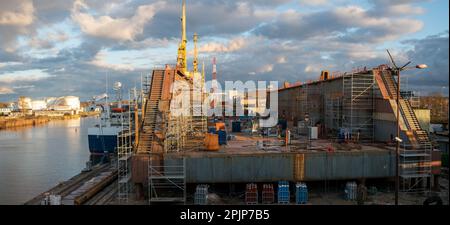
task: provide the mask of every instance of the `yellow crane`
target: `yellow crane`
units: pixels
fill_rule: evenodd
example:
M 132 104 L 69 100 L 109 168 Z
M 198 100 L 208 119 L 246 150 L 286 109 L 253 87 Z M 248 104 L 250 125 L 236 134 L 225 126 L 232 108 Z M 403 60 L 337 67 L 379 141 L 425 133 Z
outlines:
M 198 37 L 197 33 L 194 33 L 193 42 L 194 40 L 194 51 L 193 68 L 193 72 L 195 75 L 198 71 L 198 54 L 197 45 Z
M 186 47 L 187 43 L 186 34 L 186 2 L 187 1 L 183 0 L 182 7 L 182 15 L 181 19 L 182 27 L 182 39 L 178 49 L 177 68 L 184 74 L 188 76 L 187 58 L 186 53 Z

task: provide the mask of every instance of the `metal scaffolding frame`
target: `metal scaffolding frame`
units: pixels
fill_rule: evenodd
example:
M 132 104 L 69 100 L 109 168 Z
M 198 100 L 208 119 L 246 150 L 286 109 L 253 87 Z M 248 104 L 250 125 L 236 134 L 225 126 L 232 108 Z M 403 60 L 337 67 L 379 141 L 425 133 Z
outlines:
M 304 120 L 306 114 L 309 114 L 309 110 L 310 108 L 308 104 L 309 86 L 309 84 L 307 83 L 300 88 L 299 99 L 300 103 L 301 101 L 300 108 L 300 116 L 301 120 Z
M 166 122 L 167 129 L 165 133 L 164 146 L 164 150 L 166 153 L 171 152 L 178 152 L 183 149 L 186 143 L 187 136 L 186 133 L 187 128 L 186 127 L 188 123 L 187 122 L 185 117 L 181 116 L 172 116 L 168 115 L 167 124 Z
M 325 110 L 324 108 L 325 117 L 324 121 L 326 129 L 331 129 L 337 132 L 340 127 L 342 127 L 342 98 L 343 97 L 339 96 L 327 95 L 329 96 L 325 96 Z M 335 136 L 337 136 L 335 134 L 331 133 L 329 134 Z
M 185 151 L 193 149 L 202 149 L 204 137 L 207 129 L 207 118 L 203 112 L 204 108 L 203 106 L 205 96 L 201 94 L 200 98 L 194 98 L 195 91 L 199 90 L 192 87 L 196 84 L 189 83 L 190 101 L 189 115 L 174 115 L 169 112 L 165 114 L 166 121 L 165 126 L 164 152 L 178 152 L 182 150 Z
M 187 137 L 186 148 L 189 149 L 193 149 L 198 150 L 202 148 L 205 135 L 207 131 L 207 119 L 206 114 L 202 111 L 207 108 L 204 105 L 204 100 L 205 96 L 203 95 L 203 91 L 199 93 L 198 91 L 203 89 L 204 84 L 200 83 L 190 83 L 190 105 L 191 107 L 190 112 L 190 116 L 186 118 L 188 120 L 189 128 L 187 133 Z
M 148 162 L 148 172 L 149 204 L 156 203 L 177 203 L 175 202 L 186 204 L 186 162 L 185 158 L 176 158 L 168 160 L 163 160 L 164 154 L 151 153 Z
M 131 177 L 131 158 L 133 150 L 133 138 L 134 134 L 133 129 L 133 116 L 131 111 L 134 107 L 137 102 L 131 100 L 131 96 L 135 94 L 135 89 L 131 89 L 129 93 L 129 108 L 128 112 L 122 112 L 121 115 L 122 120 L 121 127 L 121 131 L 117 137 L 117 159 L 118 181 L 118 198 L 119 202 L 128 202 L 129 194 L 131 191 L 131 187 L 130 183 Z M 128 114 L 126 119 L 122 119 L 125 118 L 125 114 Z
M 353 73 L 344 75 L 342 80 L 343 84 L 343 110 L 342 117 L 343 115 L 342 126 L 348 129 L 353 138 L 360 131 L 360 141 L 374 142 L 374 122 L 373 118 L 374 98 L 373 90 L 375 85 L 374 75 L 369 72 L 361 72 L 357 73 Z
M 317 122 L 323 119 L 321 115 L 323 114 L 321 113 L 314 113 L 312 112 L 317 111 L 321 112 L 323 110 L 321 102 L 322 99 L 318 100 L 309 100 L 315 97 L 318 98 L 322 98 L 323 92 L 323 87 L 322 89 L 323 82 L 322 82 L 317 84 L 308 83 L 304 84 L 300 89 L 300 92 L 297 98 L 301 102 L 300 107 L 300 119 L 303 120 L 305 119 L 305 115 L 308 114 L 310 119 L 312 119 L 312 122 Z M 312 103 L 317 103 L 313 106 Z M 318 115 L 321 117 L 314 117 Z
M 401 192 L 406 193 L 427 193 L 431 191 L 431 186 L 430 184 L 432 175 L 431 173 L 432 169 L 431 167 L 432 145 L 428 143 L 429 144 L 411 145 L 402 144 L 400 151 L 399 176 L 400 176 Z
M 146 99 L 149 94 L 151 85 L 151 74 L 146 74 L 143 78 L 142 82 L 143 98 L 144 99 Z

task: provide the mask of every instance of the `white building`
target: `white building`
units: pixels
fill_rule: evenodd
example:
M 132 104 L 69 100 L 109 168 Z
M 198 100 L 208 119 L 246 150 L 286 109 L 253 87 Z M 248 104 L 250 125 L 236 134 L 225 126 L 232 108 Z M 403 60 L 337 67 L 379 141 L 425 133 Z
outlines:
M 0 116 L 5 116 L 10 114 L 11 112 L 11 108 L 0 108 Z
M 44 110 L 48 109 L 47 108 L 47 104 L 46 101 L 42 100 L 36 100 L 31 102 L 32 108 L 33 111 Z

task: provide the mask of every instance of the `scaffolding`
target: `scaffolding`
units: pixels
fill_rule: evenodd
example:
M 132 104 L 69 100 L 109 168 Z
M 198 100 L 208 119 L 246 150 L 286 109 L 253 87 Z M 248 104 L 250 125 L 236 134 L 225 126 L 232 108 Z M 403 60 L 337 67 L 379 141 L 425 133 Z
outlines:
M 187 135 L 187 148 L 192 149 L 198 150 L 202 148 L 205 135 L 207 131 L 207 121 L 206 112 L 204 112 L 205 107 L 204 106 L 204 97 L 203 92 L 196 92 L 201 86 L 197 84 L 193 84 L 190 91 L 191 95 L 191 107 L 190 111 L 192 116 L 187 117 L 188 123 L 190 127 L 189 127 Z
M 330 96 L 325 96 L 325 110 L 324 108 L 325 117 L 324 121 L 325 123 L 325 127 L 330 130 L 335 132 L 326 132 L 330 135 L 332 135 L 336 136 L 336 133 L 341 126 L 342 128 L 342 98 L 341 96 L 337 96 L 329 95 Z
M 181 116 L 172 116 L 168 115 L 167 125 L 167 129 L 165 133 L 164 146 L 164 150 L 166 153 L 173 152 L 179 152 L 185 147 L 186 143 L 187 136 L 186 133 L 187 128 L 186 127 L 188 123 L 187 122 L 185 117 Z
M 432 169 L 431 167 L 432 157 L 431 159 L 432 151 L 432 147 L 430 143 L 426 144 L 414 145 L 410 145 L 402 144 L 400 151 L 400 155 L 399 172 L 401 187 L 401 192 L 406 193 L 423 193 L 425 194 L 431 191 L 431 173 Z
M 143 78 L 142 82 L 143 98 L 144 99 L 148 96 L 150 92 L 151 82 L 151 76 L 150 74 L 146 74 Z
M 131 157 L 133 150 L 133 139 L 134 135 L 133 128 L 133 116 L 131 111 L 137 103 L 135 100 L 131 101 L 132 94 L 135 95 L 135 89 L 131 89 L 129 95 L 129 111 L 121 113 L 121 130 L 117 137 L 117 159 L 118 181 L 118 201 L 124 203 L 128 202 L 129 194 L 131 191 L 130 178 L 131 180 Z
M 204 104 L 205 95 L 200 90 L 200 84 L 194 84 L 188 81 L 185 88 L 189 87 L 190 100 L 189 109 L 185 110 L 189 113 L 186 115 L 175 115 L 168 112 L 165 116 L 167 119 L 165 132 L 164 149 L 166 153 L 202 149 L 204 137 L 207 129 L 207 120 Z M 173 90 L 173 94 L 172 98 L 178 98 L 180 93 L 184 93 L 184 90 Z M 171 110 L 183 110 L 181 105 L 171 105 Z
M 300 108 L 299 119 L 303 120 L 304 122 L 306 115 L 310 114 L 309 113 L 309 110 L 310 108 L 308 104 L 309 86 L 309 84 L 305 83 L 300 89 L 299 98 L 298 96 L 300 103 Z
M 148 162 L 148 177 L 149 199 L 149 204 L 158 203 L 186 203 L 186 162 L 185 158 L 174 158 L 167 160 L 163 160 L 164 154 L 151 153 Z
M 356 137 L 359 133 L 359 140 L 369 142 L 373 142 L 374 138 L 374 122 L 373 118 L 374 100 L 374 96 L 373 91 L 375 83 L 374 75 L 369 72 L 358 72 L 344 75 L 342 81 L 343 88 L 342 117 L 342 124 L 343 128 L 347 129 L 351 137 Z

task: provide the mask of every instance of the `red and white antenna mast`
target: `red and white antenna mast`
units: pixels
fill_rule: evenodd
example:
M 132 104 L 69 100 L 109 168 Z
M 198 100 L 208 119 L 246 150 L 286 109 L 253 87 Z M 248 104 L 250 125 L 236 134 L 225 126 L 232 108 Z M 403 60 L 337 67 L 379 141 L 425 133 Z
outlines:
M 213 70 L 212 79 L 215 80 L 217 79 L 217 74 L 216 61 L 216 57 L 214 57 L 213 60 Z
M 215 93 L 217 88 L 217 74 L 216 61 L 216 57 L 214 57 L 213 59 L 213 63 L 212 80 L 212 93 Z M 211 107 L 214 108 L 215 106 L 215 101 L 214 99 L 211 103 Z

